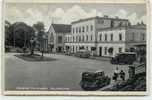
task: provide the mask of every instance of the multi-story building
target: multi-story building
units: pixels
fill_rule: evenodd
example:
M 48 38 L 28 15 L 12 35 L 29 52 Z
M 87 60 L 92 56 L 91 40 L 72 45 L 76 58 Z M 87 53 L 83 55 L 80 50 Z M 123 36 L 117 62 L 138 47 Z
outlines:
M 120 26 L 127 26 L 129 23 L 130 22 L 126 19 L 119 19 L 118 17 L 116 18 L 110 18 L 107 16 L 103 16 L 105 17 L 93 17 L 85 19 L 81 19 L 77 21 L 72 22 L 71 33 L 72 34 L 66 34 L 65 36 L 66 40 L 65 43 L 66 48 L 70 49 L 71 51 L 76 52 L 80 50 L 80 48 L 83 48 L 90 51 L 94 51 L 95 53 L 96 54 L 97 54 L 98 36 L 98 30 L 103 29 L 109 28 L 113 27 L 112 28 Z
M 51 52 L 63 52 L 64 48 L 64 45 L 65 35 L 71 33 L 71 25 L 63 24 L 51 24 L 51 25 L 48 31 L 48 51 Z
M 146 39 L 145 33 L 146 35 L 146 28 L 144 24 L 140 24 L 136 25 L 128 26 L 123 26 L 119 27 L 109 28 L 99 29 L 98 32 L 98 37 L 97 42 L 98 40 L 97 44 L 98 42 L 97 49 L 97 55 L 102 56 L 113 56 L 118 53 L 121 52 L 132 51 L 130 50 L 135 49 L 135 47 L 140 45 L 144 45 L 146 44 L 146 40 L 145 37 Z

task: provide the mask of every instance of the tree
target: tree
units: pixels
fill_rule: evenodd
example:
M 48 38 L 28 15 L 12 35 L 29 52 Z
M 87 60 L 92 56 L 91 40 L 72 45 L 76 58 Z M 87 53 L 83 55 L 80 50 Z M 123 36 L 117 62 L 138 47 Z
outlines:
M 42 36 L 44 32 L 44 23 L 42 22 L 38 22 L 35 24 L 33 24 L 33 28 L 34 28 L 36 34 L 35 35 L 37 36 L 38 40 L 41 39 Z
M 44 38 L 46 34 L 45 35 L 44 28 L 44 23 L 42 22 L 37 22 L 37 23 L 33 25 L 33 27 L 35 31 L 37 38 L 37 39 L 39 43 L 39 47 L 42 54 L 42 58 L 43 57 L 44 49 Z
M 29 46 L 30 42 L 30 38 L 35 34 L 33 34 L 34 32 L 33 28 L 27 25 L 26 23 L 22 22 L 17 22 L 11 25 L 10 26 L 8 30 L 9 32 L 9 43 L 8 44 L 12 46 L 21 48 L 25 47 L 29 47 L 30 45 Z
M 9 28 L 11 26 L 10 21 L 9 23 L 6 19 L 5 24 L 5 45 L 10 45 L 10 33 L 11 35 Z

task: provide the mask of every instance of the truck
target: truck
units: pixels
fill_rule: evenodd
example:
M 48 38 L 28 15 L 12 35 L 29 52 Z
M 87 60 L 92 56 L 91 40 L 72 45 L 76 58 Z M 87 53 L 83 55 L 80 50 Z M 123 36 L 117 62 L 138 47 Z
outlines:
M 113 64 L 133 64 L 136 60 L 136 53 L 132 52 L 125 52 L 123 53 L 119 53 L 114 57 L 112 57 L 110 61 L 112 65 Z

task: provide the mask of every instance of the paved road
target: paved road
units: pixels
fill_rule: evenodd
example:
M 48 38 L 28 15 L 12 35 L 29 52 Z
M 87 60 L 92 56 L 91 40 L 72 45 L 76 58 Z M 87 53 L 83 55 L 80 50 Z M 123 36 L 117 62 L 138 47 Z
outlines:
M 103 61 L 88 59 L 79 58 L 70 56 L 59 55 L 55 54 L 45 54 L 45 56 L 46 56 L 57 59 L 58 60 L 43 62 L 28 62 L 14 56 L 14 54 L 7 53 L 5 57 L 6 60 L 5 61 L 6 66 L 5 67 L 5 87 L 10 90 L 28 88 L 33 89 L 37 89 L 39 88 L 44 89 L 48 88 L 52 90 L 82 90 L 80 86 L 79 87 L 79 83 L 81 79 L 81 73 L 85 71 L 89 71 L 104 70 L 107 75 L 111 77 L 113 75 L 113 71 L 114 71 L 117 65 L 112 65 L 107 61 Z M 118 66 L 122 69 L 127 73 L 128 67 L 126 66 Z

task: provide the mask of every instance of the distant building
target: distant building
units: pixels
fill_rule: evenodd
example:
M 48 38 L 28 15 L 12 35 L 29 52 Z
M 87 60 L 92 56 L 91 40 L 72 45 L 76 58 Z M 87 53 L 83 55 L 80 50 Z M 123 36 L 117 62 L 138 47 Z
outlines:
M 65 35 L 71 33 L 71 25 L 61 24 L 51 24 L 51 25 L 48 31 L 48 51 L 51 52 L 63 52 L 64 48 L 64 41 Z
M 101 29 L 112 28 L 123 26 L 127 26 L 129 25 L 129 21 L 126 19 L 121 19 L 117 17 L 115 18 L 109 18 L 108 16 L 100 17 L 96 16 L 98 17 L 93 17 L 85 19 L 81 19 L 77 21 L 72 22 L 71 33 L 72 34 L 66 34 L 65 37 L 65 44 L 66 48 L 71 50 L 72 52 L 76 52 L 80 50 L 80 48 L 83 48 L 87 50 L 92 51 L 95 53 L 93 54 L 98 54 L 98 37 L 99 39 L 98 35 L 98 31 Z

